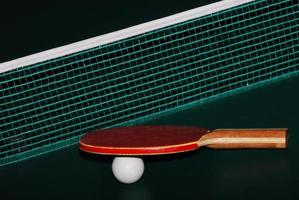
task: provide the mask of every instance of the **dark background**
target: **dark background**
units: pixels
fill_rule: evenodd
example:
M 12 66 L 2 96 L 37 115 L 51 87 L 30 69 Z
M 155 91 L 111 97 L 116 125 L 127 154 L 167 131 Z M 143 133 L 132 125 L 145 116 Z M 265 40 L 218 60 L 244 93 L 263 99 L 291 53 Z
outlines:
M 240 93 L 203 104 L 181 112 L 155 119 L 147 124 L 173 124 L 194 125 L 212 128 L 284 128 L 289 128 L 289 148 L 285 150 L 218 150 L 202 149 L 194 152 L 169 156 L 154 156 L 145 158 L 146 168 L 143 178 L 137 183 L 130 185 L 125 185 L 117 182 L 113 177 L 111 171 L 111 157 L 91 156 L 81 153 L 77 145 L 44 155 L 22 162 L 0 168 L 0 199 L 139 199 L 262 199 L 298 199 L 299 169 L 298 159 L 299 125 L 299 96 L 298 92 L 299 77 L 294 77 L 243 93 Z M 65 1 L 44 1 L 36 2 L 32 1 L 10 1 L 1 7 L 0 17 L 1 21 L 0 62 L 6 61 L 40 51 L 74 42 L 172 14 L 194 8 L 212 1 L 192 1 L 188 0 L 170 1 L 122 1 L 118 0 L 69 2 Z
M 165 0 L 161 1 L 157 0 L 128 0 L 124 1 L 120 0 L 114 0 L 104 1 L 98 0 L 68 1 L 56 0 L 38 1 L 30 0 L 22 1 L 10 0 L 0 4 L 0 17 L 1 21 L 0 42 L 1 46 L 0 63 L 6 61 L 71 43 L 97 36 L 102 34 L 111 32 L 156 19 L 211 3 L 218 0 L 203 0 L 199 1 L 185 0 L 175 0 L 177 1 Z

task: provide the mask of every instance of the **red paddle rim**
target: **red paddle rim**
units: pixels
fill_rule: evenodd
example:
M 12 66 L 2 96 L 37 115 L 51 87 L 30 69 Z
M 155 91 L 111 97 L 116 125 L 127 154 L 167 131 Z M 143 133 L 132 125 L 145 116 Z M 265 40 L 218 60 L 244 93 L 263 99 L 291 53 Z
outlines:
M 190 151 L 194 150 L 198 148 L 198 146 L 194 141 L 194 143 L 178 145 L 164 147 L 148 148 L 150 147 L 142 148 L 121 148 L 101 147 L 91 146 L 84 144 L 80 143 L 80 150 L 84 151 L 85 152 L 96 154 L 111 155 L 159 155 L 176 153 Z
M 95 154 L 112 155 L 156 155 L 169 154 L 190 151 L 194 150 L 198 148 L 197 142 L 201 136 L 207 133 L 208 129 L 195 127 L 162 125 L 164 126 L 143 126 L 123 127 L 99 130 L 88 133 L 81 138 L 79 142 L 81 151 Z

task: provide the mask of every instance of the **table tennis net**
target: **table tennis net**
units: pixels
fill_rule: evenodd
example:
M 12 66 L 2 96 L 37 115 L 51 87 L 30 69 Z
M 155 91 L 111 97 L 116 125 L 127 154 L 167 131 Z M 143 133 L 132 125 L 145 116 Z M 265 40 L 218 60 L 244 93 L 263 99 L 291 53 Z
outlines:
M 94 129 L 123 125 L 127 123 L 136 123 L 140 120 L 172 111 L 179 108 L 184 109 L 192 105 L 258 85 L 296 74 L 299 70 L 298 31 L 299 10 L 298 1 L 286 0 L 276 0 L 270 1 L 260 0 L 251 2 L 165 27 L 110 43 L 15 69 L 0 74 L 0 101 L 1 113 L 0 124 L 1 128 L 0 139 L 0 165 L 16 162 L 77 143 L 79 137 L 88 131 Z

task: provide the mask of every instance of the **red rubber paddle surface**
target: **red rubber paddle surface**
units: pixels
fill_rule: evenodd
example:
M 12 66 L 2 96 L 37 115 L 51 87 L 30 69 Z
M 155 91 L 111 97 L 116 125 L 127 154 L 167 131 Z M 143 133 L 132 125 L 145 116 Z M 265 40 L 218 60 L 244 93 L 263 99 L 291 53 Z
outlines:
M 132 127 L 123 127 L 99 130 L 88 133 L 80 139 L 80 149 L 83 151 L 96 154 L 121 155 L 148 155 L 165 154 L 176 153 L 198 149 L 197 142 L 204 134 L 208 133 L 208 129 L 195 127 L 181 126 L 134 126 Z

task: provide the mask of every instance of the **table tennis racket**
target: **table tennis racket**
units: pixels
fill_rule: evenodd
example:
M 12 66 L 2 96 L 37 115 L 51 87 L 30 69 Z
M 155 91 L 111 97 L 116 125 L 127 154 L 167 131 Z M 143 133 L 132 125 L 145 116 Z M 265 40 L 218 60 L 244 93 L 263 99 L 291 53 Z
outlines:
M 287 147 L 287 143 L 286 139 L 287 129 L 221 129 L 209 130 L 205 128 L 182 126 L 175 126 L 164 125 L 160 126 L 143 126 L 121 127 L 99 130 L 93 131 L 84 135 L 79 141 L 81 150 L 87 152 L 96 154 L 128 156 L 135 156 L 168 154 L 191 151 L 204 146 L 215 149 L 223 149 L 264 148 L 283 149 Z

